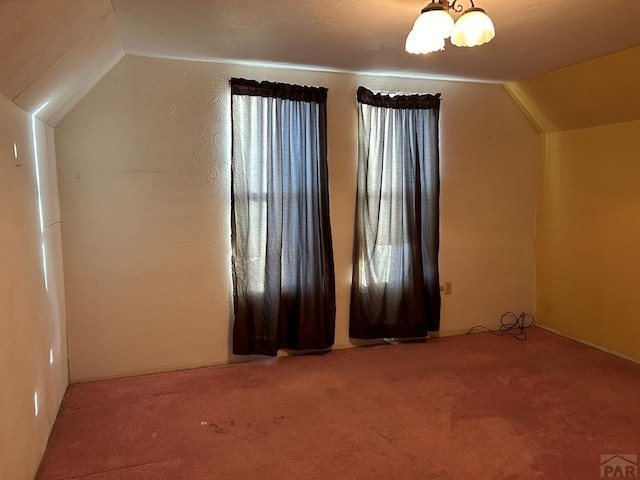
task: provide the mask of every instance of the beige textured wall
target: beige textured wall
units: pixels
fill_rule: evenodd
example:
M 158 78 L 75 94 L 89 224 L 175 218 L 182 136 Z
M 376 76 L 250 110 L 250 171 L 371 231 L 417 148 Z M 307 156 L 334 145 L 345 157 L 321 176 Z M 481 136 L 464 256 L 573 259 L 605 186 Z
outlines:
M 574 338 L 640 361 L 640 327 L 635 320 L 637 314 L 634 300 L 640 287 L 640 259 L 637 246 L 640 239 L 640 228 L 636 219 L 640 201 L 638 152 L 637 139 L 640 134 L 640 92 L 637 87 L 637 74 L 640 70 L 640 45 L 510 84 L 506 87 L 535 125 L 540 134 L 536 253 L 536 308 L 539 323 Z
M 33 147 L 30 116 L 0 94 L 0 480 L 31 480 L 34 476 L 68 382 L 67 358 L 62 263 L 53 130 L 36 120 L 36 128 L 45 230 L 44 235 L 40 232 Z M 48 291 L 45 290 L 41 252 L 44 240 L 47 264 Z M 35 415 L 34 393 L 38 394 L 38 416 Z M 17 148 L 18 158 L 14 158 L 14 142 Z M 51 350 L 54 363 L 49 363 Z
M 540 172 L 537 251 L 537 312 L 542 324 L 568 335 L 640 361 L 640 328 L 637 299 L 640 288 L 640 225 L 637 219 L 640 211 L 640 165 L 638 151 L 638 138 L 640 134 L 640 121 L 636 121 L 549 134 L 543 139 L 544 151 Z
M 533 311 L 534 243 L 537 142 L 535 131 L 502 86 L 256 67 L 126 56 L 57 126 L 56 136 L 62 216 L 71 380 L 78 381 L 200 366 L 238 360 L 230 354 L 230 123 L 229 78 L 233 76 L 328 87 L 328 139 L 331 209 L 337 284 L 336 347 L 348 347 L 348 314 L 356 175 L 357 125 L 355 94 L 358 85 L 385 91 L 443 93 L 441 125 L 442 166 L 441 281 L 453 281 L 453 295 L 443 297 L 442 333 L 458 333 L 477 323 L 496 324 L 503 311 Z

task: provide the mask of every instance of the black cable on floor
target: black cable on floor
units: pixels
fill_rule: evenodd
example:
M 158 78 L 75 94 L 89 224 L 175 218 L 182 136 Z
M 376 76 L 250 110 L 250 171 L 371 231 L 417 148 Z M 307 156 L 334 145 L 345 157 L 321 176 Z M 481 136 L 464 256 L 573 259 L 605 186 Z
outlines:
M 500 321 L 501 325 L 498 330 L 493 330 L 483 325 L 477 325 L 472 327 L 467 333 L 468 334 L 473 333 L 478 330 L 485 331 L 497 336 L 503 336 L 505 335 L 512 336 L 518 340 L 523 341 L 527 339 L 527 329 L 535 325 L 535 318 L 533 314 L 525 312 L 521 312 L 518 316 L 513 312 L 506 312 L 501 316 Z

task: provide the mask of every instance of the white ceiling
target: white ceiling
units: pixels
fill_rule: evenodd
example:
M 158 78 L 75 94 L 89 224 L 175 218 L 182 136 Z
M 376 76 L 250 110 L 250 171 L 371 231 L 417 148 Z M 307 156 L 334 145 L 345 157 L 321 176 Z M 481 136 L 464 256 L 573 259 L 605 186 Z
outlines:
M 404 52 L 405 38 L 420 10 L 429 0 L 347 0 L 330 2 L 317 0 L 112 0 L 124 48 L 128 53 L 175 58 L 237 60 L 298 65 L 350 71 L 448 77 L 503 82 L 521 79 L 640 44 L 640 0 L 476 0 L 476 6 L 484 8 L 494 21 L 497 33 L 492 43 L 467 50 L 448 45 L 444 52 L 417 56 Z M 469 7 L 469 0 L 460 0 L 458 4 Z
M 448 45 L 444 52 L 415 56 L 404 52 L 405 38 L 420 10 L 429 0 L 340 0 L 332 2 L 313 0 L 0 0 L 0 92 L 30 113 L 47 100 L 52 103 L 38 116 L 53 125 L 126 53 L 160 57 L 274 64 L 356 72 L 502 82 L 518 80 L 640 44 L 640 0 L 476 0 L 476 6 L 484 8 L 494 21 L 497 33 L 493 42 L 469 50 Z M 466 8 L 470 0 L 458 0 Z

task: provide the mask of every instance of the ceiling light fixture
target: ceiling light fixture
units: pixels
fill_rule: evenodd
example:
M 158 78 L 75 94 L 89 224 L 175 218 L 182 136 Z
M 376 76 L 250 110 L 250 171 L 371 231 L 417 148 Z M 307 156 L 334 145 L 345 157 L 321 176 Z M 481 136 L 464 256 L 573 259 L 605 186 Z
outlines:
M 488 42 L 495 37 L 495 31 L 493 23 L 484 10 L 475 6 L 473 0 L 469 0 L 470 8 L 464 10 L 462 5 L 456 0 L 451 1 L 445 0 L 434 0 L 423 8 L 406 40 L 405 49 L 408 53 L 417 54 L 423 54 L 438 51 L 444 48 L 446 38 L 451 37 L 451 43 L 459 47 L 469 47 L 478 46 Z M 450 12 L 462 13 L 455 24 Z

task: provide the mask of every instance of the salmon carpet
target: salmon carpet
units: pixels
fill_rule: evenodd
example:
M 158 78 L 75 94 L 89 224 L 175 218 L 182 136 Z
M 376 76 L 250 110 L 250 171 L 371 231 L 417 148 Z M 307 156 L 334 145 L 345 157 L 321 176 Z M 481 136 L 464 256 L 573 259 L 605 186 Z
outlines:
M 256 479 L 264 480 L 343 479 L 600 479 L 601 454 L 640 454 L 640 366 L 535 327 L 526 342 L 484 334 L 430 339 L 426 342 L 347 349 L 320 355 L 288 357 L 162 374 L 73 385 L 69 387 L 37 476 L 40 480 L 85 479 L 97 480 Z

